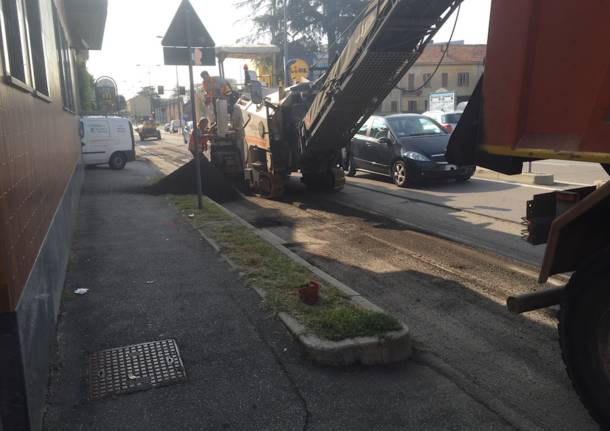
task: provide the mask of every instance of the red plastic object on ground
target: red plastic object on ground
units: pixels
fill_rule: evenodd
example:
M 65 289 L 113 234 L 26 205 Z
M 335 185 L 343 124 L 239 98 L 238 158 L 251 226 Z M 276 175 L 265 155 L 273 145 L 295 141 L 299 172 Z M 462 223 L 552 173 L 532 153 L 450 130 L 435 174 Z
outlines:
M 320 285 L 316 281 L 311 281 L 299 289 L 299 296 L 301 300 L 305 303 L 309 305 L 315 305 L 319 300 L 319 295 Z

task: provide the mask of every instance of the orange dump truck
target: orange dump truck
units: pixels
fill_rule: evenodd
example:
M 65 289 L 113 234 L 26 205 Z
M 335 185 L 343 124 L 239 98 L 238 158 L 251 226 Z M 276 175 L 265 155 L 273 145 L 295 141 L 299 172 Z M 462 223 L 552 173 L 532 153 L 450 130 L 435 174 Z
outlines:
M 597 162 L 610 172 L 610 1 L 554 0 L 493 0 L 492 4 L 485 74 L 479 83 L 450 141 L 448 155 L 450 162 L 457 164 L 476 164 L 508 174 L 521 174 L 522 162 L 540 159 L 559 159 Z M 548 243 L 540 276 L 541 283 L 553 274 L 571 272 L 571 278 L 567 286 L 508 299 L 509 310 L 519 313 L 561 304 L 559 328 L 561 348 L 568 372 L 576 390 L 594 418 L 605 428 L 610 428 L 610 182 L 598 188 L 588 187 L 538 195 L 527 203 L 526 238 L 534 244 Z

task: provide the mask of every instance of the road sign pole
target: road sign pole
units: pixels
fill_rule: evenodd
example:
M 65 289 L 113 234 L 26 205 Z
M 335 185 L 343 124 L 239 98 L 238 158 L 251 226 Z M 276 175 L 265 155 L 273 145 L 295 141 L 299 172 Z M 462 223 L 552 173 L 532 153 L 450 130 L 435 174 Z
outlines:
M 199 149 L 199 131 L 196 116 L 196 109 L 195 102 L 196 104 L 193 71 L 193 59 L 191 35 L 191 27 L 190 20 L 187 14 L 185 12 L 184 16 L 186 28 L 187 40 L 187 46 L 189 54 L 189 71 L 190 87 L 191 111 L 193 122 L 193 132 L 195 140 L 195 166 L 198 209 L 202 210 L 202 192 L 201 169 L 201 155 Z

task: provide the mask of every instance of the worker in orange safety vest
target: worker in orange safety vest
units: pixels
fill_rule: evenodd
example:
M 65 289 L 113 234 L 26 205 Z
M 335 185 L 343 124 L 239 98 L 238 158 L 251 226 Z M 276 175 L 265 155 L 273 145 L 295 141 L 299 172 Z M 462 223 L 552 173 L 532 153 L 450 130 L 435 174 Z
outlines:
M 196 130 L 192 131 L 190 136 L 188 148 L 195 158 L 198 151 L 201 155 L 206 152 L 208 148 L 208 142 L 213 135 L 211 130 L 207 127 L 209 123 L 207 118 L 201 118 L 198 123 L 197 127 L 199 131 L 198 136 L 196 134 Z
M 224 79 L 220 77 L 211 77 L 207 71 L 203 71 L 200 76 L 203 80 L 203 87 L 206 95 L 205 102 L 206 105 L 210 105 L 218 99 L 227 99 L 233 92 L 233 90 L 229 83 Z

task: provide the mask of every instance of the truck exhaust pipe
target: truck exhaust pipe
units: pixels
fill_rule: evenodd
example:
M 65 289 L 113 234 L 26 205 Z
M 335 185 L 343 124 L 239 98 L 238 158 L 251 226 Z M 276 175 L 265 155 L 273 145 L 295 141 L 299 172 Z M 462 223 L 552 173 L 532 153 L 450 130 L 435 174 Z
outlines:
M 507 307 L 510 312 L 514 314 L 521 314 L 527 312 L 560 304 L 566 292 L 566 286 L 553 288 L 507 298 Z

